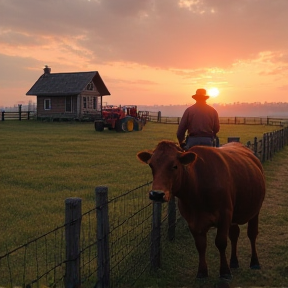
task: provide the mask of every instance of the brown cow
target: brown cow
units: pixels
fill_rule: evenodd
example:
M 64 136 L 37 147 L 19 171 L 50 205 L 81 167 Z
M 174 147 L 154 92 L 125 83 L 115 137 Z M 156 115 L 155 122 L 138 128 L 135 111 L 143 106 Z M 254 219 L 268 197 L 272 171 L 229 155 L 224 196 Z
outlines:
M 220 148 L 201 146 L 195 146 L 184 152 L 176 143 L 162 140 L 152 152 L 142 151 L 136 154 L 140 161 L 149 164 L 152 170 L 153 178 L 152 189 L 149 194 L 150 200 L 161 201 L 168 201 L 175 195 L 178 199 L 178 206 L 181 214 L 187 222 L 194 239 L 199 256 L 199 262 L 197 278 L 208 277 L 208 270 L 205 257 L 207 242 L 207 232 L 212 227 L 217 227 L 217 234 L 215 240 L 215 244 L 220 254 L 220 278 L 231 278 L 231 272 L 227 262 L 225 251 L 226 251 L 228 234 L 231 242 L 231 249 L 230 268 L 239 268 L 237 254 L 237 243 L 240 231 L 238 224 L 248 223 L 248 229 L 247 234 L 250 240 L 252 253 L 250 267 L 256 269 L 260 269 L 255 243 L 258 232 L 258 216 L 265 194 L 265 183 L 262 165 L 250 149 L 239 143 L 234 142 L 224 145 Z

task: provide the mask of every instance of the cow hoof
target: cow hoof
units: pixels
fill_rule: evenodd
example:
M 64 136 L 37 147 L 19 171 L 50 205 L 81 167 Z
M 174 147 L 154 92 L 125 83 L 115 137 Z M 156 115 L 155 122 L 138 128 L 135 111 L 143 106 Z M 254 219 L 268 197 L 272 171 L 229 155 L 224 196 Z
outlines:
M 232 275 L 230 274 L 221 274 L 220 277 L 220 279 L 227 280 L 231 280 L 232 279 Z
M 260 270 L 261 268 L 262 267 L 258 264 L 256 265 L 252 265 L 251 264 L 250 269 L 256 270 Z
M 201 273 L 199 271 L 196 277 L 198 279 L 203 279 L 208 277 L 208 273 L 207 272 Z
M 231 261 L 230 264 L 230 268 L 237 269 L 235 268 L 239 268 L 239 264 L 237 260 L 236 262 Z
M 214 288 L 230 288 L 230 287 L 229 283 L 225 280 L 220 280 L 220 282 L 214 285 Z

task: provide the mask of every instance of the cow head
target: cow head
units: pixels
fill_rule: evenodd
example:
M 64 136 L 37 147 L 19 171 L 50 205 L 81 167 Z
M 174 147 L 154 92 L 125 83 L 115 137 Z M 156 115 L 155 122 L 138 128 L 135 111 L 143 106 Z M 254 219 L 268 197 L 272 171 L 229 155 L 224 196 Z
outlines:
M 161 141 L 157 146 L 153 152 L 146 151 L 142 151 L 137 154 L 138 159 L 142 162 L 149 165 L 152 171 L 153 179 L 152 189 L 149 193 L 149 198 L 152 200 L 162 202 L 170 200 L 172 196 L 177 196 L 177 193 L 180 189 L 183 179 L 185 168 L 184 166 L 194 162 L 197 157 L 195 153 L 191 152 L 185 152 L 178 146 L 174 142 L 166 141 Z

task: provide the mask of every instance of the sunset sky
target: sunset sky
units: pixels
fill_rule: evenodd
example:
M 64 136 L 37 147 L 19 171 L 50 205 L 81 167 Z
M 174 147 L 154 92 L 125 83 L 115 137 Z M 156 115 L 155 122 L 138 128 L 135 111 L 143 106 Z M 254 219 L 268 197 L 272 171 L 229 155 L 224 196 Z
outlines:
M 36 97 L 24 95 L 41 75 L 45 65 L 51 66 L 52 73 L 90 71 L 98 71 L 111 94 L 103 98 L 108 104 L 165 105 L 187 104 L 195 102 L 190 96 L 199 88 L 218 88 L 220 92 L 219 97 L 210 98 L 207 103 L 262 102 L 288 102 L 288 0 L 44 0 L 0 0 L 0 106 L 12 106 L 20 103 L 25 104 L 30 100 L 36 102 Z

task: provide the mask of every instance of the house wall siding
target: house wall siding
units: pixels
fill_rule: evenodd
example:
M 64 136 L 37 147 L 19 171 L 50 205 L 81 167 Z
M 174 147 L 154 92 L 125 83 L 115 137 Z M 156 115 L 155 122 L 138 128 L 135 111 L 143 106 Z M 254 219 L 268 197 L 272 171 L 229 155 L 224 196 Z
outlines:
M 37 115 L 38 117 L 47 116 L 52 116 L 58 114 L 64 114 L 68 116 L 69 113 L 72 117 L 72 114 L 77 114 L 77 96 L 70 96 L 68 97 L 72 97 L 72 112 L 67 112 L 65 111 L 66 107 L 66 96 L 37 96 Z M 44 102 L 47 98 L 51 100 L 51 109 L 49 110 L 45 110 L 44 107 Z
M 37 117 L 41 118 L 45 117 L 49 117 L 53 118 L 63 116 L 74 118 L 79 118 L 79 119 L 84 117 L 91 116 L 92 118 L 99 117 L 101 109 L 99 104 L 101 96 L 95 95 L 96 93 L 92 91 L 83 91 L 80 95 L 66 96 L 37 96 Z M 72 97 L 72 112 L 66 112 L 66 97 Z M 44 109 L 44 101 L 50 98 L 51 104 L 51 109 L 47 110 Z M 86 99 L 86 107 L 84 107 L 84 96 Z M 96 100 L 96 109 L 94 109 L 95 105 Z

